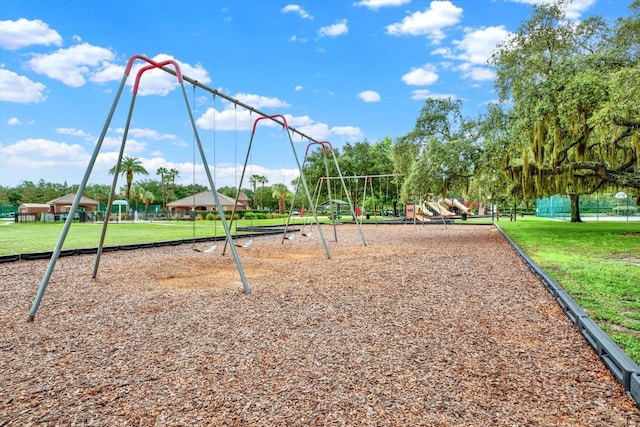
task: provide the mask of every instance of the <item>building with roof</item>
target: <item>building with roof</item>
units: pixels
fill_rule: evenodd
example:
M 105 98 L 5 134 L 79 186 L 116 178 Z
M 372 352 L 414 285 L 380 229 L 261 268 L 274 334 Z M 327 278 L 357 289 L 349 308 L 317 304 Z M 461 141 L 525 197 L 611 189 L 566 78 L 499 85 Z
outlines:
M 40 213 L 45 213 L 50 211 L 50 204 L 30 203 L 21 203 L 18 208 L 18 214 L 29 214 L 34 215 Z
M 50 208 L 49 212 L 56 214 L 64 213 L 68 213 L 74 200 L 76 196 L 76 193 L 71 193 L 56 199 L 47 202 Z M 83 196 L 81 196 L 78 208 L 79 211 L 92 212 L 97 210 L 99 204 L 96 200 Z
M 167 204 L 167 209 L 174 212 L 189 211 L 205 211 L 203 212 L 217 211 L 217 208 L 212 190 L 208 190 L 203 192 L 199 193 L 171 202 Z M 233 210 L 236 199 L 217 193 L 224 211 L 229 211 Z M 244 210 L 248 210 L 250 205 L 250 200 L 245 193 L 241 191 L 238 198 L 238 202 L 236 207 L 236 211 Z

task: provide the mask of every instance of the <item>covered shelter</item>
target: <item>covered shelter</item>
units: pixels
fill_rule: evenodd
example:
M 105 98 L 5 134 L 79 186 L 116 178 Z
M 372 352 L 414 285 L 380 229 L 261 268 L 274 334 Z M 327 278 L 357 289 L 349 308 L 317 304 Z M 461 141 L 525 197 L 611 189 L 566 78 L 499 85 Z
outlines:
M 49 206 L 49 213 L 59 214 L 68 213 L 75 198 L 77 193 L 71 193 L 56 199 L 51 200 L 47 203 Z M 78 207 L 80 211 L 91 212 L 97 211 L 99 204 L 96 200 L 83 196 L 82 196 L 79 203 Z
M 18 213 L 21 214 L 34 215 L 40 213 L 45 213 L 50 211 L 50 206 L 48 203 L 44 204 L 38 203 L 24 203 L 18 206 Z
M 199 211 L 204 212 L 217 211 L 215 199 L 211 190 L 208 190 L 168 203 L 166 208 L 170 211 L 178 212 L 183 211 Z M 218 193 L 218 197 L 221 203 L 223 210 L 230 211 L 234 209 L 235 199 Z M 242 192 L 240 192 L 240 196 L 235 210 L 249 210 L 249 198 Z

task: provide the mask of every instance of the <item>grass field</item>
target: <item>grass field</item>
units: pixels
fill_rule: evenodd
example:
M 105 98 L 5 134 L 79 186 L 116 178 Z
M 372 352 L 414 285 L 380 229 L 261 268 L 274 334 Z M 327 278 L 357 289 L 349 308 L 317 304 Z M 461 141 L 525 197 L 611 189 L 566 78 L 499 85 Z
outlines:
M 529 217 L 512 222 L 502 219 L 499 225 L 529 256 L 567 290 L 576 301 L 636 362 L 640 363 L 640 222 L 601 222 L 569 223 Z M 109 225 L 105 241 L 105 246 L 220 236 L 225 235 L 220 221 L 200 221 L 194 222 L 167 221 L 150 223 L 114 223 Z M 11 223 L 0 223 L 0 255 L 47 251 L 53 250 L 60 235 L 62 224 L 38 223 L 25 223 L 19 224 Z M 102 224 L 74 223 L 70 228 L 63 249 L 96 247 L 101 233 Z M 255 225 L 283 225 L 285 218 L 267 220 L 239 221 L 233 223 L 238 226 Z
M 532 259 L 560 284 L 574 299 L 636 362 L 640 363 L 640 222 L 597 222 L 569 223 L 528 217 L 517 222 L 501 221 L 500 226 Z
M 110 223 L 105 238 L 105 246 L 132 244 L 189 239 L 198 238 L 224 236 L 224 229 L 221 221 L 159 221 L 157 222 L 132 222 Z M 58 241 L 63 227 L 62 223 L 20 223 L 8 222 L 3 225 L 0 221 L 0 255 L 48 251 L 52 251 Z M 72 249 L 97 247 L 102 230 L 102 223 L 73 223 L 70 227 L 62 249 Z M 234 221 L 232 228 L 251 225 L 279 225 L 284 224 L 285 219 L 270 219 L 272 220 Z

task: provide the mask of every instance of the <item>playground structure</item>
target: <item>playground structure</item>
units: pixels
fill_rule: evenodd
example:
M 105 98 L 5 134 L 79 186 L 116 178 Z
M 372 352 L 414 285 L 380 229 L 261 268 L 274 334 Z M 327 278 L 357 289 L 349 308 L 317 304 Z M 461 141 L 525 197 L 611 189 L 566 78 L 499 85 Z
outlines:
M 454 209 L 458 210 L 462 215 L 471 215 L 470 209 L 456 199 L 451 199 L 445 198 L 441 199 L 435 198 L 422 201 L 418 203 L 406 205 L 406 217 L 409 219 L 414 219 L 421 222 L 430 221 L 435 217 L 449 218 L 456 217 L 458 214 L 452 211 Z
M 340 180 L 342 184 L 342 189 L 348 200 L 352 217 L 356 219 L 368 212 L 366 208 L 366 201 L 367 195 L 374 198 L 374 191 L 373 178 L 391 178 L 389 177 L 401 176 L 401 174 L 385 174 L 363 175 L 342 175 L 334 153 L 334 161 L 337 167 L 339 176 L 328 176 L 328 168 L 326 168 L 327 176 L 318 178 L 317 190 L 322 183 L 327 182 L 328 201 L 326 203 L 330 209 L 330 213 L 333 217 L 334 211 L 334 205 L 340 205 L 332 198 L 331 191 L 331 187 L 330 182 L 334 180 Z M 351 199 L 350 192 L 346 187 L 345 180 L 355 180 L 356 183 L 363 178 L 362 202 L 361 206 L 357 206 Z M 318 205 L 318 201 L 316 198 L 316 205 Z
M 312 212 L 325 252 L 327 258 L 330 259 L 330 252 L 317 216 L 305 178 L 303 169 L 299 161 L 287 122 L 284 116 L 280 115 L 258 117 L 253 123 L 251 135 L 239 183 L 237 189 L 241 188 L 250 155 L 257 126 L 259 122 L 264 119 L 270 119 L 279 118 L 282 120 L 283 128 L 286 131 L 295 160 L 299 170 L 300 176 L 299 182 L 302 182 L 307 200 L 312 208 Z M 233 222 L 240 192 L 238 190 L 231 218 L 231 222 Z M 290 240 L 295 238 L 291 235 L 287 235 L 288 220 L 283 235 L 283 240 L 286 238 Z M 288 219 L 290 219 L 292 209 L 291 208 Z
M 448 210 L 448 207 L 441 203 L 439 199 L 435 199 L 435 200 L 426 201 L 426 206 L 434 211 L 436 215 L 442 216 L 445 217 L 451 217 L 456 215 L 452 212 Z
M 301 181 L 307 195 L 309 206 L 319 230 L 321 232 L 317 214 L 317 208 L 322 184 L 326 182 L 329 206 L 330 218 L 334 234 L 334 239 L 337 243 L 336 217 L 330 182 L 327 151 L 331 153 L 334 164 L 338 173 L 336 178 L 340 180 L 343 189 L 347 197 L 350 210 L 352 216 L 355 220 L 361 239 L 362 244 L 366 247 L 366 242 L 360 222 L 345 183 L 339 164 L 335 155 L 335 151 L 330 142 L 326 141 L 320 142 L 312 142 L 307 145 L 301 169 L 301 174 L 297 184 L 293 199 L 295 201 L 298 193 Z M 314 192 L 315 200 L 309 195 L 308 186 L 304 177 L 303 170 L 309 154 L 309 148 L 314 145 L 320 145 L 322 152 L 326 176 L 318 179 Z M 285 239 L 291 239 L 291 236 L 287 236 L 287 230 L 289 226 L 294 206 L 292 205 L 287 218 L 283 235 L 283 243 Z M 310 231 L 307 233 L 303 227 L 303 236 L 310 236 Z M 304 206 L 302 206 L 300 212 L 304 213 Z M 321 236 L 324 243 L 324 237 L 321 233 Z M 328 251 L 326 256 L 329 257 Z
M 282 115 L 268 115 L 240 101 L 222 93 L 182 74 L 178 63 L 174 60 L 167 60 L 158 62 L 137 53 L 129 58 L 104 125 L 96 142 L 95 147 L 70 208 L 59 238 L 42 279 L 26 321 L 33 321 L 60 254 L 75 214 L 78 210 L 81 197 L 86 187 L 108 131 L 125 86 L 135 62 L 139 60 L 147 63 L 137 71 L 132 91 L 132 96 L 119 150 L 117 163 L 114 170 L 119 171 L 121 166 L 136 99 L 142 77 L 147 70 L 160 70 L 175 76 L 183 97 L 194 139 L 194 145 L 197 145 L 200 156 L 209 186 L 214 196 L 216 208 L 219 213 L 223 210 L 207 160 L 190 105 L 184 83 L 186 81 L 194 86 L 220 97 L 238 106 L 245 108 L 251 113 L 257 113 L 261 118 L 271 120 L 285 127 L 292 145 L 291 133 L 295 133 L 309 141 L 316 142 L 313 138 L 287 125 Z M 225 233 L 225 248 L 229 244 L 244 291 L 247 295 L 251 291 L 240 260 L 231 232 L 231 226 L 226 220 L 225 216 L 221 215 L 220 219 Z M 93 269 L 92 278 L 96 279 L 109 221 L 105 219 L 102 229 Z M 115 191 L 119 173 L 114 173 L 106 211 L 110 212 L 115 199 Z M 201 251 L 208 253 L 215 250 L 215 245 Z M 325 249 L 329 257 L 328 250 L 325 242 Z M 302 171 L 298 161 L 298 166 L 302 176 Z M 310 199 L 307 188 L 307 194 Z
M 466 206 L 460 202 L 456 199 L 451 199 L 445 198 L 441 200 L 450 208 L 453 207 L 457 209 L 462 213 L 464 213 L 470 215 L 472 214 L 467 206 Z

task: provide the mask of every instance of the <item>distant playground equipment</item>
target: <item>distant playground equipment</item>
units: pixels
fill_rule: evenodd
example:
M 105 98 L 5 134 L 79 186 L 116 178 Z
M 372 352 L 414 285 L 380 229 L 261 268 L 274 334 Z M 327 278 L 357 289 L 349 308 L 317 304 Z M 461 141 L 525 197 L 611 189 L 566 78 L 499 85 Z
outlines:
M 329 181 L 337 179 L 341 180 L 343 186 L 343 190 L 349 202 L 344 202 L 340 200 L 330 198 L 325 204 L 331 208 L 331 204 L 337 205 L 339 209 L 342 204 L 349 204 L 352 217 L 359 223 L 358 217 L 365 216 L 368 220 L 370 216 L 365 204 L 367 199 L 367 194 L 370 198 L 374 198 L 374 190 L 373 179 L 376 178 L 378 179 L 402 176 L 401 174 L 377 174 L 375 175 L 353 175 L 333 176 L 321 177 L 321 179 Z M 361 179 L 363 180 L 362 201 L 362 206 L 357 206 L 351 201 L 350 192 L 346 187 L 344 180 L 355 181 L 356 187 L 356 195 L 358 192 L 358 183 Z
M 456 199 L 451 199 L 446 198 L 442 199 L 443 203 L 450 207 L 451 208 L 452 206 L 460 211 L 460 213 L 463 213 L 468 215 L 472 215 L 472 213 L 469 208 L 460 202 Z
M 435 215 L 439 215 L 445 217 L 449 217 L 456 216 L 455 213 L 448 210 L 449 208 L 442 203 L 440 199 L 433 199 L 435 200 L 426 201 L 426 205 L 433 210 Z
M 454 212 L 449 211 L 447 207 L 438 199 L 430 199 L 428 200 L 422 201 L 413 205 L 409 204 L 407 206 L 407 218 L 416 219 L 422 221 L 430 221 L 432 217 L 436 216 L 449 217 L 457 216 Z
M 414 203 L 416 204 L 408 204 L 406 208 L 407 209 L 406 216 L 409 220 L 414 218 L 420 221 L 432 221 L 434 216 L 449 218 L 458 216 L 459 215 L 451 210 L 459 210 L 461 216 L 465 218 L 468 215 L 473 215 L 470 209 L 456 199 L 451 199 L 445 198 L 441 199 L 437 198 L 430 198 L 430 199 Z
M 333 227 L 335 241 L 337 242 L 336 217 L 332 195 L 330 182 L 327 152 L 331 153 L 333 162 L 338 174 L 336 178 L 340 180 L 344 191 L 347 196 L 349 207 L 357 225 L 363 246 L 367 246 L 361 226 L 361 222 L 359 222 L 355 213 L 353 204 L 350 197 L 338 162 L 333 148 L 330 142 L 326 141 L 318 142 L 313 141 L 307 145 L 302 165 L 300 169 L 301 174 L 297 184 L 293 199 L 295 201 L 298 193 L 301 181 L 307 194 L 309 206 L 319 230 L 321 233 L 321 228 L 317 216 L 317 209 L 321 186 L 326 181 L 329 201 L 330 220 Z M 321 147 L 326 176 L 318 178 L 314 192 L 315 200 L 309 194 L 307 183 L 302 171 L 309 155 L 309 148 L 314 145 L 318 145 Z M 286 238 L 294 206 L 292 205 L 288 215 L 283 236 L 283 243 Z M 311 237 L 311 231 L 305 233 L 304 227 L 302 236 Z M 305 213 L 303 205 L 300 210 L 301 214 Z M 327 256 L 329 258 L 328 249 Z
M 242 186 L 243 181 L 250 156 L 252 146 L 258 123 L 262 120 L 269 119 L 279 118 L 283 127 L 283 131 L 285 131 L 288 137 L 295 161 L 299 171 L 300 175 L 299 181 L 301 181 L 309 204 L 312 205 L 312 201 L 302 166 L 298 158 L 285 116 L 277 114 L 279 115 L 274 115 L 257 118 L 253 123 L 251 135 L 239 183 L 238 184 L 238 190 L 230 221 L 232 224 L 238 202 L 238 198 L 240 194 L 239 190 Z M 330 252 L 314 208 L 312 212 L 327 258 L 330 259 Z M 284 235 L 288 240 L 292 240 L 296 237 L 291 238 L 291 235 L 287 235 L 286 226 L 285 229 Z

